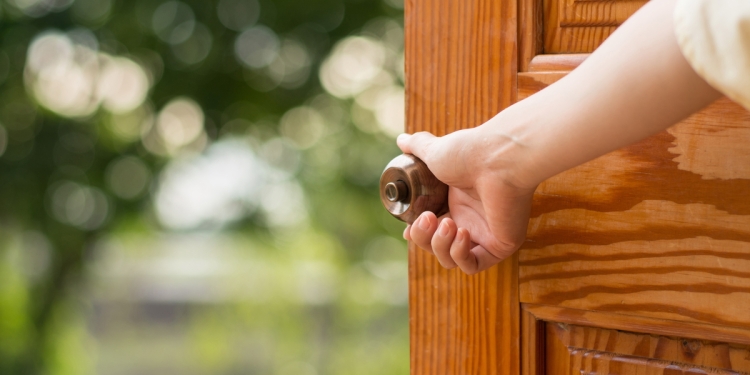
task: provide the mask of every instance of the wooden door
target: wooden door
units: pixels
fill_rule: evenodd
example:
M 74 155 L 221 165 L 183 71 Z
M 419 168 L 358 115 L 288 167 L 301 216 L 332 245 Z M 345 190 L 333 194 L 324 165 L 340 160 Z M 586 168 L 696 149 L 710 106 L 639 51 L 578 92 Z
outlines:
M 527 242 L 516 255 L 488 271 L 472 276 L 442 269 L 433 257 L 410 245 L 411 370 L 413 374 L 613 374 L 750 373 L 750 113 L 725 98 L 667 131 L 556 176 L 541 185 L 536 192 Z M 482 123 L 507 106 L 546 87 L 574 68 L 645 1 L 631 0 L 411 0 L 406 2 L 407 132 L 426 130 L 439 135 Z

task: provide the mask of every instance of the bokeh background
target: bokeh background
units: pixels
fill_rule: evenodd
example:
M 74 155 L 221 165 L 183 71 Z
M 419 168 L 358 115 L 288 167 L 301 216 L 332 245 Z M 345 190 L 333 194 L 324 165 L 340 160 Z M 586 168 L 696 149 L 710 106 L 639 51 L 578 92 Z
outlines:
M 398 151 L 393 141 L 404 125 L 402 0 L 0 0 L 0 374 L 120 375 L 189 374 L 408 374 L 407 264 L 401 224 L 384 212 L 378 200 L 377 185 L 382 168 Z

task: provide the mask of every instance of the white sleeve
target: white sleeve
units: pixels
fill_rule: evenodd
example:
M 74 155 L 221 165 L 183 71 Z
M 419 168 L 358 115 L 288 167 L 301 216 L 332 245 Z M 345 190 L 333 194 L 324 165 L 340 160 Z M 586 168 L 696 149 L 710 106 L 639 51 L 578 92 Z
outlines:
M 734 101 L 750 110 L 750 0 L 678 0 L 674 15 L 675 32 L 681 51 L 694 70 L 712 86 Z

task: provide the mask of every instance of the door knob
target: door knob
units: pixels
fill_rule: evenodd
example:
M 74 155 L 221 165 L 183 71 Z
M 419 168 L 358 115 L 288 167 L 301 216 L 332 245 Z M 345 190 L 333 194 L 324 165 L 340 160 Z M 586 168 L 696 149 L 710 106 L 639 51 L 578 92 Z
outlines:
M 381 201 L 387 210 L 395 217 L 400 220 L 411 224 L 422 212 L 431 211 L 439 216 L 448 212 L 448 186 L 437 179 L 422 160 L 410 154 L 403 154 L 393 159 L 386 167 L 380 178 L 380 195 Z

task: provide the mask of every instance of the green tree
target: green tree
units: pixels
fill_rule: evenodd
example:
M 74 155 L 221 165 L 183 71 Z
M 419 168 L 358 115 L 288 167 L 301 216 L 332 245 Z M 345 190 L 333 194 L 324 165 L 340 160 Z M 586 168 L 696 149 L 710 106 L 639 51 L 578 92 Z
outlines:
M 62 358 L 69 355 L 60 332 L 71 318 L 76 293 L 91 282 L 88 264 L 96 257 L 103 240 L 118 233 L 201 232 L 231 231 L 244 234 L 273 253 L 313 243 L 293 243 L 303 238 L 341 251 L 341 273 L 378 256 L 384 238 L 400 237 L 401 226 L 381 209 L 376 195 L 377 180 L 384 165 L 398 152 L 392 141 L 403 121 L 403 38 L 399 5 L 395 0 L 187 0 L 183 1 L 47 0 L 6 0 L 2 5 L 0 28 L 0 261 L 0 374 L 76 373 Z M 316 323 L 328 321 L 334 332 L 343 332 L 366 321 L 375 325 L 353 335 L 366 342 L 368 329 L 405 315 L 405 308 L 373 310 L 346 323 L 351 311 L 344 300 L 295 316 L 320 316 Z M 194 182 L 179 172 L 200 165 L 212 165 L 198 175 L 198 183 L 248 173 L 241 166 L 254 161 L 262 172 L 250 180 L 233 179 L 249 197 L 218 184 L 196 191 L 218 197 L 209 206 L 191 206 L 191 194 L 180 195 L 180 187 Z M 329 352 L 316 367 L 327 373 L 346 373 L 345 362 L 337 363 Z M 331 339 L 327 350 L 351 350 L 351 359 L 367 355 L 350 347 L 352 341 Z M 282 319 L 270 302 L 262 314 Z M 298 206 L 273 204 L 295 196 Z M 226 176 L 208 173 L 228 164 Z M 201 328 L 195 329 L 195 336 L 202 340 Z M 279 266 L 276 273 L 292 272 Z

